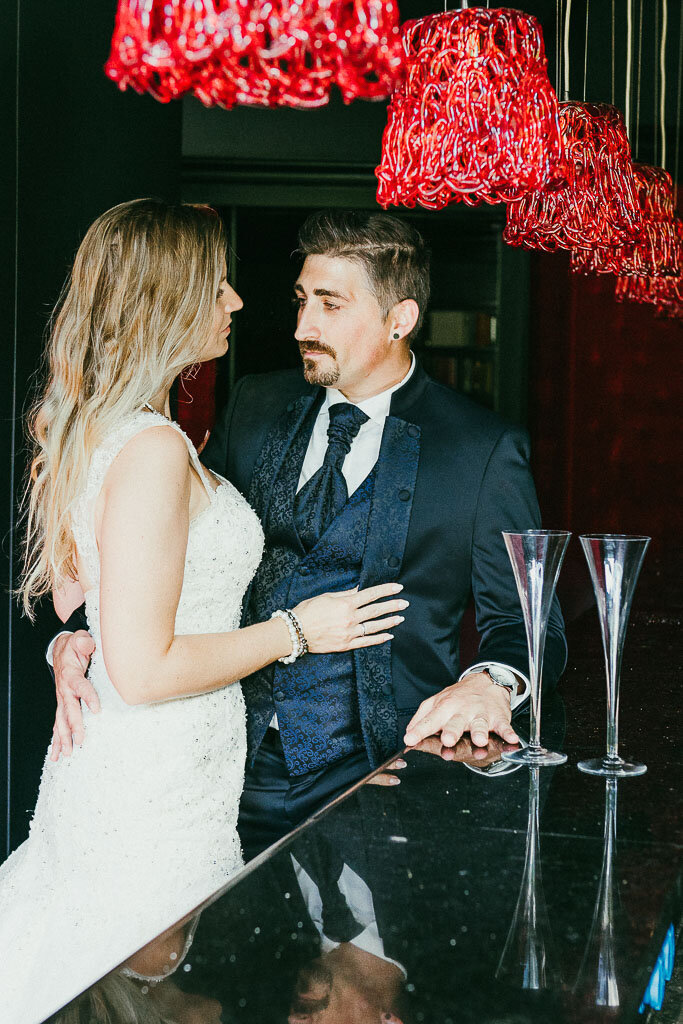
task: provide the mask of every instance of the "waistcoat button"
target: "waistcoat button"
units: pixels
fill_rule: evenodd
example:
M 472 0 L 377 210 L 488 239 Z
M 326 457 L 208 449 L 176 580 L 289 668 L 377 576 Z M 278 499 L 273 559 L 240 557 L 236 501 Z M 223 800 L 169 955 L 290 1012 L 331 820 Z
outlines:
M 285 699 L 285 695 L 284 691 L 280 690 L 278 690 L 274 692 L 274 698 L 279 701 L 283 701 Z
M 298 571 L 301 576 L 308 576 L 311 570 L 310 570 L 309 566 L 305 565 L 300 565 Z
M 403 489 L 399 491 L 398 496 L 400 500 L 405 502 L 409 500 L 411 496 L 411 492 L 407 489 Z
M 387 560 L 387 564 L 392 568 L 397 568 L 400 564 L 400 559 L 396 556 L 389 556 Z
M 414 438 L 418 437 L 420 432 L 417 426 L 410 424 L 407 429 L 407 432 L 410 437 Z
M 382 684 L 381 690 L 384 695 L 390 695 L 393 693 L 393 689 L 392 684 L 388 683 Z

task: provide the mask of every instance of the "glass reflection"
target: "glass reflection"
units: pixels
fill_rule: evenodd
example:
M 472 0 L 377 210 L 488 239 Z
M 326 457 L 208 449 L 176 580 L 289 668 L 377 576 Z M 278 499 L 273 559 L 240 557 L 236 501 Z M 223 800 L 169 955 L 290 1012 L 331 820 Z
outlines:
M 515 912 L 495 976 L 518 988 L 535 991 L 555 989 L 561 985 L 561 974 L 554 961 L 552 937 L 542 883 L 539 832 L 539 768 L 529 768 L 529 798 L 527 836 L 524 871 Z
M 624 916 L 616 880 L 615 851 L 617 832 L 617 780 L 608 778 L 605 782 L 604 834 L 602 868 L 592 924 L 582 963 L 574 989 L 575 994 L 591 1005 L 613 1009 L 619 1007 L 624 986 L 623 967 L 625 960 L 620 954 L 620 937 L 623 933 Z

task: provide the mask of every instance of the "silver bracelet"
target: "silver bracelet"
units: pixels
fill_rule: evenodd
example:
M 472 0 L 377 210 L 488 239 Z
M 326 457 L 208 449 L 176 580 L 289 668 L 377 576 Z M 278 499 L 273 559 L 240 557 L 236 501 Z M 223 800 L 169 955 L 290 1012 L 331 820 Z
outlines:
M 290 655 L 277 659 L 284 664 L 292 664 L 302 656 L 308 652 L 308 645 L 303 632 L 303 629 L 299 620 L 295 613 L 289 609 L 285 610 L 280 609 L 272 613 L 271 618 L 280 618 L 286 623 L 289 633 L 292 646 L 292 650 Z

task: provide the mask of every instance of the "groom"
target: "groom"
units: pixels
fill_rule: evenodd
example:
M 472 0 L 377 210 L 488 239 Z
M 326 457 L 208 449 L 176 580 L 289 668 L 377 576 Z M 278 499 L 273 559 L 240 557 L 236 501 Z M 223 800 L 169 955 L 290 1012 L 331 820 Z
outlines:
M 266 538 L 265 554 L 245 600 L 245 625 L 318 593 L 399 580 L 409 605 L 391 643 L 336 654 L 308 656 L 292 664 L 275 663 L 244 681 L 250 749 L 239 826 L 248 856 L 266 847 L 398 750 L 434 733 L 449 747 L 468 731 L 474 744 L 485 747 L 490 733 L 515 744 L 510 714 L 528 695 L 526 639 L 519 601 L 501 531 L 538 528 L 540 521 L 524 432 L 430 379 L 410 352 L 429 299 L 429 257 L 421 236 L 407 224 L 387 215 L 325 212 L 311 216 L 300 231 L 299 252 L 305 259 L 294 289 L 298 312 L 296 336 L 305 372 L 287 371 L 243 378 L 238 382 L 201 458 L 209 468 L 228 477 L 247 497 L 261 518 Z M 478 662 L 459 676 L 459 630 L 471 590 L 474 595 L 481 643 Z M 58 691 L 85 694 L 74 638 L 62 641 L 54 656 Z M 560 611 L 555 603 L 548 627 L 544 679 L 553 686 L 565 665 L 566 648 Z

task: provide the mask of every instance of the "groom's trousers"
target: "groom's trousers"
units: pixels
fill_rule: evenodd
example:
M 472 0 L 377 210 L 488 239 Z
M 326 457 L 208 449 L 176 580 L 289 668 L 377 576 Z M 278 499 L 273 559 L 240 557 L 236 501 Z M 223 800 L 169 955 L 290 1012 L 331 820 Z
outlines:
M 244 790 L 241 798 L 238 828 L 246 862 L 289 832 L 338 796 L 351 785 L 370 772 L 371 768 L 365 751 L 354 753 L 331 764 L 302 775 L 292 776 L 288 774 L 279 733 L 276 729 L 268 728 L 252 765 L 247 767 Z

